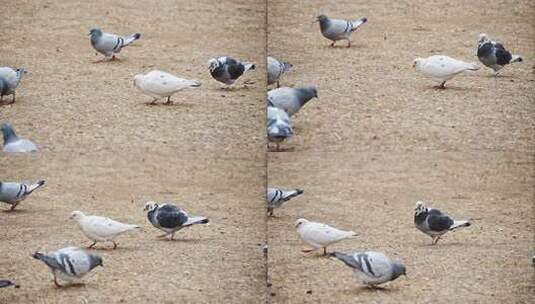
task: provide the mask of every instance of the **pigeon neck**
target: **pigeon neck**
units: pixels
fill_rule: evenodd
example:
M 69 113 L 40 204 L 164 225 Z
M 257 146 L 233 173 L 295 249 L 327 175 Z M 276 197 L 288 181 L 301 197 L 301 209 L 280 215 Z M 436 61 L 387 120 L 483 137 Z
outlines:
M 12 128 L 6 128 L 2 129 L 3 132 L 4 144 L 10 143 L 15 141 L 19 139 L 18 138 Z
M 329 19 L 325 18 L 326 19 L 320 19 L 319 22 L 321 31 L 325 31 L 328 27 L 330 23 Z
M 2 95 L 6 95 L 8 93 L 9 87 L 7 82 L 4 78 L 0 77 L 0 96 Z
M 315 96 L 314 92 L 310 89 L 306 88 L 299 88 L 301 89 L 297 89 L 297 94 L 299 97 L 299 101 L 301 105 L 302 106 L 308 102 L 310 100 L 315 97 Z

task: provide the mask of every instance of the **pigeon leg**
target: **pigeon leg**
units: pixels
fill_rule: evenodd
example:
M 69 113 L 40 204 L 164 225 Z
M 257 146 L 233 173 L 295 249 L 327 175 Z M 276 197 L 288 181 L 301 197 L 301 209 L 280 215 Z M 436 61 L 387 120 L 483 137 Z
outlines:
M 93 248 L 94 244 L 95 246 L 97 242 L 95 241 L 93 241 L 93 243 L 87 247 L 88 249 Z
M 280 143 L 276 143 L 276 150 L 274 151 L 280 152 Z
M 323 255 L 326 256 L 327 256 L 327 252 L 326 247 L 323 247 Z
M 14 91 L 13 93 L 12 102 L 10 103 L 15 103 L 15 97 L 16 95 Z
M 351 46 L 351 42 L 348 38 L 347 41 L 348 43 L 347 48 L 350 48 Z
M 111 61 L 115 61 L 116 59 L 115 55 L 112 55 Z
M 330 46 L 333 47 L 335 46 L 335 42 L 337 41 L 333 41 Z
M 277 80 L 276 84 L 277 82 L 277 88 L 281 87 L 280 86 L 280 82 Z
M 438 88 L 441 89 L 445 89 L 445 85 L 446 81 L 443 81 L 439 86 Z
M 55 273 L 54 274 L 54 283 L 56 287 L 60 288 L 63 286 L 59 284 Z
M 170 96 L 168 96 L 166 104 L 171 105 L 173 103 L 170 98 Z
M 170 233 L 172 234 L 169 234 L 168 240 L 171 241 L 172 241 L 174 237 L 174 233 Z
M 116 249 L 118 245 L 117 244 L 116 242 L 112 240 L 112 242 L 114 245 L 113 249 Z
M 13 211 L 18 204 L 18 202 L 17 202 L 13 204 L 12 203 L 11 209 L 10 207 L 9 211 Z

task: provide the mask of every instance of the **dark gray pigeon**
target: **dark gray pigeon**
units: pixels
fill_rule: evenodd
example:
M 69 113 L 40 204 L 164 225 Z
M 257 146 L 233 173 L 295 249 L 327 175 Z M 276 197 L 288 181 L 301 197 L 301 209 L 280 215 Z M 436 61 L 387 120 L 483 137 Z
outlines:
M 175 233 L 183 228 L 198 224 L 206 224 L 210 221 L 208 218 L 200 216 L 193 217 L 188 215 L 185 211 L 170 203 L 159 204 L 153 201 L 147 201 L 143 210 L 148 211 L 147 215 L 148 219 L 154 227 L 166 232 L 161 237 L 167 236 L 169 240 L 173 239 Z
M 455 220 L 451 218 L 437 209 L 425 207 L 424 202 L 418 201 L 416 205 L 414 220 L 415 226 L 421 231 L 429 236 L 433 239 L 432 244 L 436 244 L 443 234 L 458 228 L 471 226 L 471 222 L 464 220 Z
M 294 132 L 290 124 L 290 118 L 286 112 L 278 108 L 272 106 L 268 106 L 267 113 L 267 126 L 268 146 L 269 149 L 269 143 L 272 142 L 276 143 L 276 151 L 280 151 L 280 143 L 289 137 L 293 136 Z
M 3 146 L 3 151 L 7 153 L 21 153 L 34 152 L 38 150 L 36 144 L 29 140 L 18 137 L 14 131 L 10 123 L 2 123 L 1 130 L 3 134 L 4 143 Z
M 59 283 L 59 279 L 69 282 L 77 281 L 97 266 L 103 266 L 101 256 L 90 254 L 79 248 L 75 247 L 66 247 L 52 252 L 46 253 L 35 252 L 32 256 L 36 259 L 40 260 L 46 264 L 50 269 L 54 277 L 54 284 L 58 287 L 63 287 Z
M 240 61 L 230 57 L 221 57 L 217 58 L 213 58 L 208 61 L 210 74 L 214 79 L 227 85 L 232 85 L 240 77 L 246 72 L 250 70 L 254 70 L 255 66 L 253 63 L 241 62 Z
M 406 275 L 406 268 L 402 263 L 391 261 L 384 253 L 373 251 L 366 251 L 364 252 L 355 252 L 348 254 L 337 252 L 330 253 L 329 255 L 338 259 L 353 269 L 354 278 L 362 284 L 372 287 L 397 279 L 400 275 Z
M 11 281 L 10 280 L 6 280 L 0 279 L 0 288 L 3 288 L 13 286 L 16 288 L 18 288 L 21 286 L 17 285 Z
M 351 47 L 351 42 L 350 38 L 351 34 L 359 29 L 361 25 L 367 22 L 367 18 L 361 18 L 357 20 L 353 21 L 349 21 L 337 19 L 332 19 L 327 17 L 326 15 L 322 14 L 317 17 L 317 21 L 319 22 L 322 35 L 326 38 L 332 41 L 331 45 L 333 48 L 337 40 L 346 40 L 348 43 L 347 48 Z
M 498 71 L 502 69 L 506 65 L 516 62 L 522 62 L 522 58 L 518 55 L 514 55 L 509 52 L 505 48 L 502 44 L 492 40 L 484 33 L 480 33 L 478 40 L 478 44 L 477 55 L 480 61 L 486 66 L 494 70 L 497 76 Z
M 10 211 L 14 210 L 16 206 L 34 191 L 39 188 L 45 184 L 45 180 L 41 180 L 35 183 L 27 183 L 5 182 L 0 182 L 0 201 L 11 205 Z
M 0 102 L 2 102 L 4 96 L 12 95 L 12 103 L 16 102 L 15 101 L 15 91 L 19 84 L 23 76 L 27 72 L 22 68 L 14 69 L 10 67 L 0 67 Z
M 267 81 L 268 85 L 275 83 L 277 84 L 277 88 L 281 86 L 280 85 L 279 81 L 281 76 L 287 72 L 292 68 L 292 64 L 278 60 L 278 59 L 271 57 L 267 56 Z
M 301 195 L 304 191 L 300 189 L 284 190 L 277 188 L 268 188 L 266 197 L 267 201 L 267 206 L 268 204 L 267 210 L 270 216 L 273 216 L 273 210 L 282 206 L 283 203 L 290 200 L 295 197 Z
M 276 107 L 285 111 L 290 117 L 296 113 L 309 101 L 313 98 L 318 98 L 317 89 L 313 86 L 305 86 L 296 88 L 284 87 L 278 88 L 268 91 L 267 98 L 268 106 Z
M 95 50 L 102 54 L 106 57 L 110 57 L 113 61 L 115 58 L 115 54 L 120 52 L 122 48 L 132 43 L 137 40 L 141 37 L 140 33 L 137 33 L 126 36 L 120 36 L 113 34 L 103 32 L 100 28 L 92 28 L 89 33 L 90 39 L 91 44 Z

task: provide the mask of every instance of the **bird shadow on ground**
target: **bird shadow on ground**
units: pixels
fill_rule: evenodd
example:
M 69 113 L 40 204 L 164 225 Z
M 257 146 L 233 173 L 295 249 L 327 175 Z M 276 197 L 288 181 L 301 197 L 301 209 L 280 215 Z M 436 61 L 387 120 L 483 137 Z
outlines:
M 212 240 L 209 238 L 177 238 L 175 237 L 174 239 L 170 240 L 166 238 L 158 238 L 157 240 L 164 242 L 172 242 L 189 243 L 193 243 L 193 244 L 205 242 Z
M 268 148 L 268 152 L 278 153 L 279 152 L 294 152 L 295 150 L 295 148 L 293 147 L 279 148 L 278 150 L 275 148 L 270 148 L 272 147 Z
M 397 290 L 395 289 L 383 287 L 373 287 L 375 288 L 363 286 L 359 286 L 354 288 L 344 290 L 343 293 L 349 295 L 354 295 L 373 294 L 382 293 L 387 294 L 397 292 Z
M 85 247 L 85 250 L 99 251 L 104 252 L 125 251 L 133 251 L 138 249 L 140 248 L 134 247 L 128 247 L 122 246 L 119 244 L 118 243 L 118 247 L 114 249 L 112 245 L 108 247 L 105 247 L 105 245 L 101 245 L 100 247 L 96 247 L 90 248 Z
M 431 86 L 430 88 L 429 86 L 424 88 L 428 91 L 442 92 L 453 91 L 482 91 L 482 89 L 481 88 L 471 87 L 465 87 L 451 86 L 447 86 L 443 89 L 436 86 Z
M 29 212 L 28 210 L 22 209 L 16 209 L 12 210 L 6 209 L 8 210 L 2 210 L 3 213 L 8 214 L 24 214 Z
M 194 104 L 181 102 L 165 103 L 167 102 L 158 102 L 154 103 L 150 102 L 144 102 L 144 105 L 151 107 L 166 107 L 189 108 L 193 108 L 194 106 Z

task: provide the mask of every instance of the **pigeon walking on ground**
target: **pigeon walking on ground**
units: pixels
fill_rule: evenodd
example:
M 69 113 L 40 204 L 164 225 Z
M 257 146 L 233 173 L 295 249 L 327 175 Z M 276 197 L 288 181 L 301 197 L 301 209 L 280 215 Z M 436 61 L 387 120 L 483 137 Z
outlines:
M 348 43 L 347 48 L 351 47 L 351 42 L 350 38 L 351 34 L 359 29 L 363 24 L 367 22 L 367 18 L 361 18 L 357 20 L 353 21 L 349 21 L 337 19 L 332 19 L 322 14 L 317 17 L 317 21 L 319 22 L 322 35 L 326 38 L 332 41 L 331 48 L 335 46 L 336 41 L 341 40 L 346 40 Z
M 16 284 L 9 280 L 0 279 L 0 288 L 3 288 L 13 286 L 16 288 L 19 288 L 20 286 Z
M 280 61 L 273 57 L 269 57 L 268 55 L 267 60 L 267 81 L 268 85 L 275 83 L 277 84 L 277 88 L 281 86 L 280 85 L 279 81 L 281 76 L 287 72 L 292 68 L 292 64 L 286 62 Z
M 277 188 L 268 188 L 266 197 L 268 206 L 267 209 L 269 216 L 273 216 L 273 210 L 282 206 L 283 203 L 290 200 L 295 197 L 301 195 L 304 191 L 300 189 L 284 190 Z
M 42 261 L 49 267 L 54 277 L 54 283 L 58 288 L 63 286 L 59 284 L 61 280 L 71 283 L 79 280 L 97 266 L 103 266 L 102 258 L 98 255 L 90 254 L 79 248 L 75 247 L 66 247 L 52 252 L 46 253 L 35 252 L 33 255 L 34 258 Z
M 291 117 L 296 113 L 309 101 L 313 98 L 318 98 L 317 88 L 313 86 L 305 86 L 296 88 L 284 87 L 278 88 L 268 91 L 267 98 L 268 106 L 276 107 L 283 110 Z
M 35 143 L 27 139 L 20 138 L 17 136 L 10 123 L 2 123 L 1 130 L 3 134 L 4 143 L 3 146 L 3 152 L 10 153 L 22 153 L 33 152 L 37 151 L 37 147 Z
M 208 61 L 210 74 L 214 79 L 227 85 L 231 85 L 246 72 L 250 70 L 254 70 L 255 66 L 253 63 L 241 62 L 237 60 L 230 57 L 220 57 L 218 58 L 213 58 Z
M 122 233 L 136 229 L 141 229 L 141 227 L 137 225 L 127 224 L 116 221 L 106 217 L 86 215 L 80 211 L 72 211 L 70 218 L 76 221 L 83 234 L 94 242 L 87 248 L 92 248 L 98 242 L 112 242 L 114 246 L 113 249 L 117 248 L 117 243 L 113 240 Z
M 313 248 L 309 250 L 302 250 L 307 253 L 316 250 L 323 249 L 323 255 L 327 255 L 327 246 L 331 245 L 340 241 L 357 236 L 358 234 L 352 231 L 344 231 L 322 223 L 312 222 L 302 218 L 296 221 L 295 227 L 301 239 Z
M 154 98 L 151 104 L 155 104 L 158 99 L 167 98 L 167 104 L 172 104 L 171 97 L 174 94 L 184 89 L 194 87 L 200 87 L 201 83 L 196 80 L 192 80 L 181 78 L 163 71 L 154 70 L 146 74 L 137 74 L 134 78 L 134 85 L 145 94 Z
M 416 205 L 414 220 L 416 228 L 429 236 L 433 239 L 432 243 L 433 245 L 437 243 L 443 234 L 458 228 L 471 226 L 471 222 L 464 220 L 455 220 L 451 218 L 437 209 L 425 207 L 424 203 L 419 200 Z
M 201 216 L 190 216 L 183 210 L 171 203 L 167 203 L 159 204 L 153 201 L 150 201 L 145 204 L 144 210 L 149 212 L 147 214 L 148 219 L 154 227 L 166 232 L 161 237 L 167 236 L 169 240 L 173 239 L 175 233 L 183 228 L 192 226 L 198 224 L 206 224 L 210 221 L 208 218 Z
M 16 206 L 34 191 L 39 188 L 45 184 L 45 180 L 41 180 L 34 183 L 27 183 L 5 182 L 0 182 L 0 201 L 11 205 L 10 211 L 14 210 Z
M 137 40 L 141 37 L 140 33 L 137 33 L 126 36 L 120 36 L 113 34 L 107 33 L 98 28 L 94 28 L 89 31 L 90 40 L 91 44 L 95 50 L 104 55 L 106 58 L 111 57 L 112 60 L 115 60 L 115 54 L 120 52 L 122 48 L 132 43 Z
M 480 68 L 474 63 L 469 63 L 454 59 L 450 57 L 442 55 L 434 55 L 426 58 L 416 58 L 413 63 L 413 67 L 419 72 L 425 76 L 441 84 L 436 88 L 445 89 L 445 83 L 457 75 L 465 71 L 475 71 Z
M 329 255 L 338 259 L 353 269 L 354 278 L 360 283 L 373 288 L 379 285 L 396 279 L 402 275 L 406 275 L 406 268 L 402 263 L 391 261 L 384 253 L 373 251 L 367 251 L 363 252 L 355 252 L 348 254 L 337 252 L 330 253 Z
M 274 142 L 276 145 L 276 151 L 280 151 L 280 143 L 289 137 L 293 136 L 294 132 L 290 124 L 290 118 L 286 112 L 276 107 L 268 106 L 267 113 L 267 127 L 268 147 L 269 149 L 269 143 Z
M 23 76 L 27 72 L 22 68 L 14 69 L 10 67 L 0 67 L 0 102 L 3 102 L 3 97 L 5 96 L 12 95 L 12 103 L 14 103 L 16 96 L 15 92 Z
M 512 54 L 507 50 L 505 48 L 501 43 L 492 40 L 484 33 L 479 34 L 478 42 L 477 55 L 480 61 L 486 66 L 494 70 L 496 76 L 505 65 L 517 62 L 523 62 L 521 56 Z

